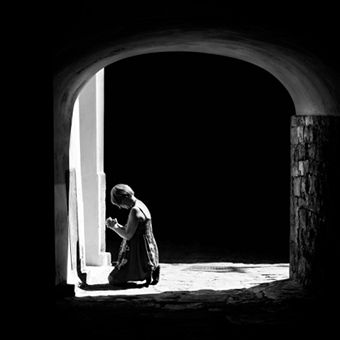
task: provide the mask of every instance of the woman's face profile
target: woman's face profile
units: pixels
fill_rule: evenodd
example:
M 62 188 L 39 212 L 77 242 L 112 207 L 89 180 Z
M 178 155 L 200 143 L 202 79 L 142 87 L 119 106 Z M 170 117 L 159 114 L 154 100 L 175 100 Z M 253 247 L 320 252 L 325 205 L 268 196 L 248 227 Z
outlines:
M 123 201 L 119 204 L 120 208 L 124 209 L 128 209 L 130 208 L 132 201 L 133 203 L 132 198 L 129 197 L 125 197 L 121 200 Z
M 130 203 L 126 197 L 126 199 L 124 198 L 120 204 L 117 203 L 113 200 L 111 200 L 111 202 L 112 204 L 120 209 L 129 209 L 130 205 L 129 207 L 129 203 Z

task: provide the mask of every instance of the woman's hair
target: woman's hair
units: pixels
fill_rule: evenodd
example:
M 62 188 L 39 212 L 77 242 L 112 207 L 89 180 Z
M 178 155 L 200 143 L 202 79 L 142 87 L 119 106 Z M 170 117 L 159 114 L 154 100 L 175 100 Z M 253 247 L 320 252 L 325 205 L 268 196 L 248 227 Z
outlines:
M 124 198 L 131 198 L 133 195 L 134 197 L 134 192 L 131 188 L 131 187 L 125 184 L 116 184 L 111 190 L 111 202 L 114 204 L 119 205 L 123 203 Z

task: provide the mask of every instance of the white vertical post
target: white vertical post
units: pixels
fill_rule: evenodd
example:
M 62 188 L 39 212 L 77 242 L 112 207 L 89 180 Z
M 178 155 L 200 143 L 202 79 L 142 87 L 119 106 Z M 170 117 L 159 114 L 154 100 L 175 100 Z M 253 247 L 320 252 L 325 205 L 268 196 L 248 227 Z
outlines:
M 104 120 L 104 68 L 94 76 L 87 83 L 82 90 L 79 96 L 79 123 L 81 171 L 81 178 L 83 202 L 84 233 L 85 239 L 85 260 L 87 266 L 97 266 L 110 265 L 111 261 L 110 254 L 105 252 L 105 175 L 103 171 L 103 140 L 104 128 L 103 124 Z
M 104 254 L 106 249 L 105 234 L 105 219 L 106 213 L 105 204 L 105 200 L 106 180 L 104 170 L 104 68 L 96 74 L 96 120 L 97 118 L 96 127 L 97 131 L 96 135 L 97 139 L 97 163 L 98 195 L 98 214 L 99 236 L 99 253 Z M 107 265 L 111 264 L 111 260 L 108 256 L 109 254 L 103 255 L 106 261 Z

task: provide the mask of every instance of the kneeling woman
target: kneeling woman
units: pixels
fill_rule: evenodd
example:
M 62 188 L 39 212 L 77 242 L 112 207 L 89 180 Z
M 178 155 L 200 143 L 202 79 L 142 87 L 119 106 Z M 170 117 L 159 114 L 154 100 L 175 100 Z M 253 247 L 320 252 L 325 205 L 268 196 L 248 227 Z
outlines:
M 129 281 L 142 281 L 146 280 L 146 285 L 158 283 L 160 272 L 158 248 L 153 234 L 151 218 L 150 212 L 144 203 L 135 197 L 132 188 L 125 184 L 116 184 L 111 191 L 111 203 L 121 208 L 130 210 L 126 226 L 120 225 L 117 220 L 110 217 L 106 220 L 106 226 L 117 233 L 123 239 L 119 250 L 117 263 L 113 270 L 108 277 L 109 283 L 113 285 L 123 285 Z

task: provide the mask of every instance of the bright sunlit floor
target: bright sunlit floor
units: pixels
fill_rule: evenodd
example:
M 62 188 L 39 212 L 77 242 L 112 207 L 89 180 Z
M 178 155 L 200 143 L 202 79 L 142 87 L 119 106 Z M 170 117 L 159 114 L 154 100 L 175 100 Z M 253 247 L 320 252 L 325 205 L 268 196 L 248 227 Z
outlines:
M 114 267 L 88 267 L 87 282 L 88 286 L 85 290 L 76 286 L 75 293 L 77 297 L 91 296 L 116 295 L 129 295 L 152 294 L 157 294 L 165 292 L 211 290 L 218 291 L 223 290 L 249 288 L 260 284 L 289 278 L 289 263 L 267 264 L 250 264 L 227 262 L 212 262 L 210 263 L 161 263 L 161 269 L 160 280 L 158 284 L 147 287 L 123 289 L 115 288 L 111 290 L 107 280 L 108 275 Z

